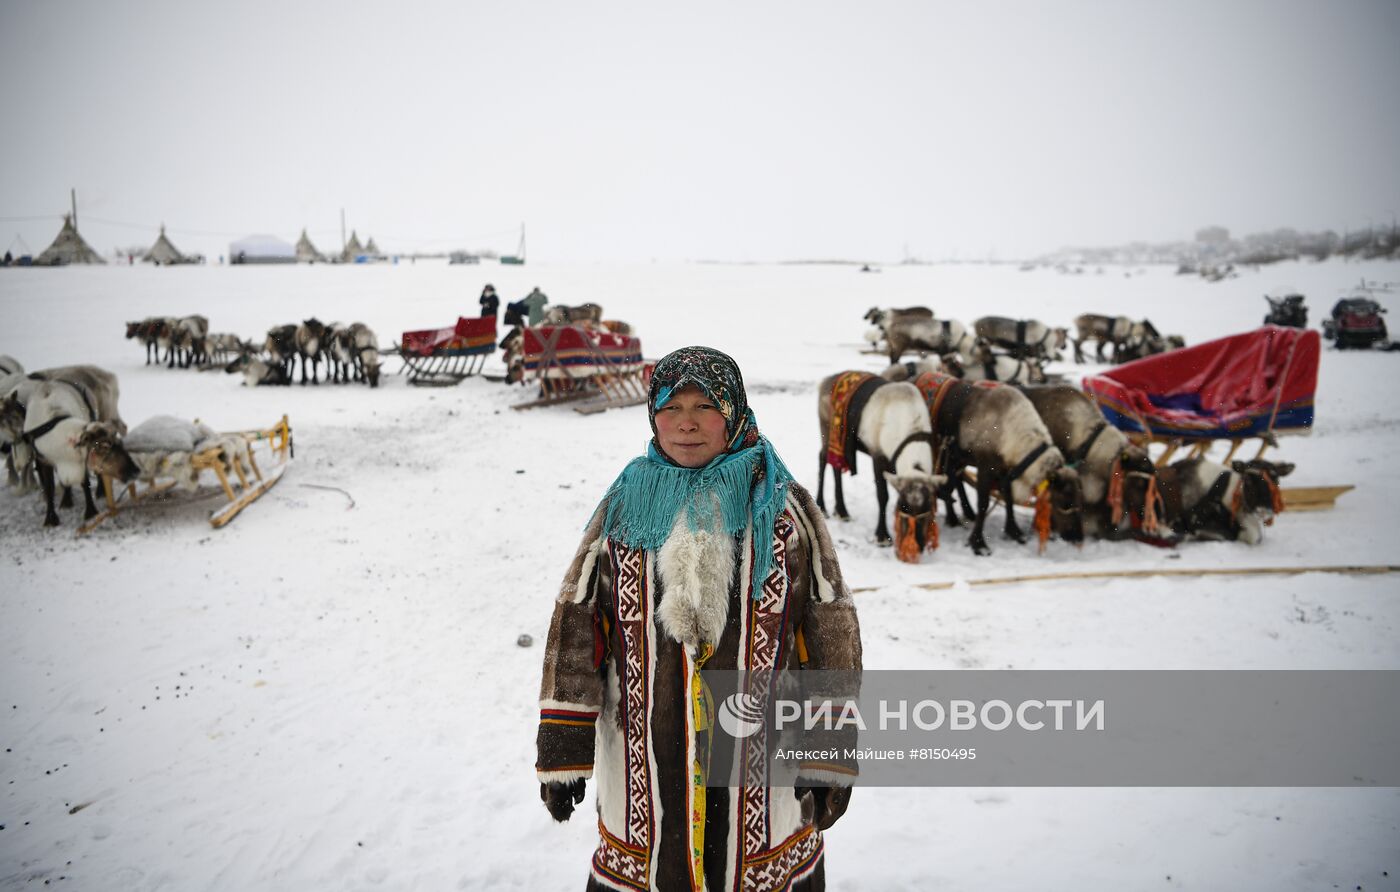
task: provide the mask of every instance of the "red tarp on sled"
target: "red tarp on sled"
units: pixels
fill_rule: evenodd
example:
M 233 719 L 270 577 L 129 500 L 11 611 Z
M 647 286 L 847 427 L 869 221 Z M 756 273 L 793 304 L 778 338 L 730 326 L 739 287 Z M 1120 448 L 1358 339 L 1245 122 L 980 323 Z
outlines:
M 534 373 L 542 368 L 548 377 L 588 377 L 598 372 L 623 373 L 636 372 L 642 369 L 642 349 L 639 338 L 592 330 L 577 325 L 528 327 L 523 330 L 524 368 Z
M 465 353 L 492 352 L 496 342 L 496 320 L 494 316 L 478 317 L 459 317 L 455 326 L 446 328 L 402 332 L 401 347 L 406 351 L 426 356 L 447 351 Z
M 1098 402 L 1106 418 L 1118 429 L 1131 432 L 1149 432 L 1157 436 L 1205 439 L 1253 437 L 1270 432 L 1296 431 L 1311 428 L 1321 342 L 1316 331 L 1269 325 L 1253 331 L 1133 361 L 1083 381 L 1084 390 Z

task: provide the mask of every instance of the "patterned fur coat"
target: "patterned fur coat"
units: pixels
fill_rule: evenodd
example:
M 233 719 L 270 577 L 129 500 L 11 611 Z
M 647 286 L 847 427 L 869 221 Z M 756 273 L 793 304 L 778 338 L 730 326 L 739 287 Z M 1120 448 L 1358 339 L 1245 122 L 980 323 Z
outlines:
M 550 625 L 541 691 L 536 773 L 542 783 L 589 779 L 597 797 L 600 841 L 592 862 L 589 889 L 757 891 L 824 889 L 823 839 L 814 819 L 814 794 L 799 787 L 729 787 L 694 792 L 691 768 L 696 746 L 695 717 L 688 694 L 700 641 L 715 643 L 704 669 L 814 668 L 856 670 L 862 665 L 857 616 L 822 518 L 805 489 L 792 483 L 772 533 L 773 568 L 756 599 L 749 580 L 753 536 L 732 537 L 690 530 L 682 517 L 657 553 L 631 549 L 602 534 L 603 509 L 596 513 L 563 582 Z M 801 765 L 798 779 L 848 786 L 856 774 L 854 762 Z

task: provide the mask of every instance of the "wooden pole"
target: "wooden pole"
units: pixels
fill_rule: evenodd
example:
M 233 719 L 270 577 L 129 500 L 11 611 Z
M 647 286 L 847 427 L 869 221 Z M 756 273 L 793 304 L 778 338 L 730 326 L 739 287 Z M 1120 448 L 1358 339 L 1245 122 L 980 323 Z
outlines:
M 1324 573 L 1348 575 L 1376 575 L 1400 572 L 1400 565 L 1324 565 L 1320 566 L 1228 568 L 1173 568 L 1047 573 L 965 580 L 969 586 L 981 587 L 1033 582 L 1095 579 L 1210 576 L 1293 575 L 1308 573 Z M 929 591 L 947 590 L 956 586 L 960 580 L 916 584 L 911 587 Z M 851 589 L 852 593 L 872 592 L 892 586 L 868 586 Z

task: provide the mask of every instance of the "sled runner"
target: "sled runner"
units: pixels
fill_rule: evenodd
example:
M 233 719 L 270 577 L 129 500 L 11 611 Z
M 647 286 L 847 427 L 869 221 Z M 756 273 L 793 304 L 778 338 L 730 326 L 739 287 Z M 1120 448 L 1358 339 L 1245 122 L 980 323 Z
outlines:
M 132 452 L 131 456 L 142 470 L 141 478 L 114 493 L 112 478 L 103 476 L 101 484 L 108 508 L 78 528 L 78 534 L 86 534 L 121 511 L 167 501 L 162 496 L 178 486 L 190 494 L 199 492 L 198 482 L 204 471 L 212 471 L 218 482 L 227 503 L 210 514 L 209 521 L 214 528 L 221 528 L 269 490 L 281 479 L 293 455 L 292 434 L 286 415 L 268 429 L 218 433 L 207 437 L 189 451 Z M 267 445 L 263 468 L 259 465 L 255 453 L 259 444 Z
M 575 411 L 588 414 L 646 402 L 648 365 L 643 360 L 640 340 L 635 337 L 594 330 L 578 325 L 523 328 L 523 381 L 538 381 L 539 397 L 512 407 L 519 410 L 562 403 L 576 403 Z
M 1083 380 L 1084 391 L 1097 401 L 1108 422 L 1146 445 L 1163 444 L 1164 450 L 1155 463 L 1163 466 L 1181 447 L 1188 446 L 1191 457 L 1204 455 L 1217 440 L 1232 443 L 1224 461 L 1228 463 L 1245 439 L 1260 438 L 1259 456 L 1282 434 L 1307 433 L 1312 426 L 1320 347 L 1318 332 L 1278 326 L 1265 326 L 1260 329 L 1136 360 Z
M 408 373 L 410 384 L 422 386 L 451 386 L 470 376 L 480 373 L 486 359 L 496 348 L 496 320 L 494 316 L 478 317 L 459 317 L 454 327 L 404 332 L 395 350 L 403 362 L 398 374 Z

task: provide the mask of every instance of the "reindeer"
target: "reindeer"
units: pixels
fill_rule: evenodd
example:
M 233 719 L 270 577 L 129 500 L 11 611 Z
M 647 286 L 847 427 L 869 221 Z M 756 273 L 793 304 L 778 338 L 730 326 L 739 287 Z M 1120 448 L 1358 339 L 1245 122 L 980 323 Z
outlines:
M 245 348 L 244 342 L 235 335 L 228 333 L 215 333 L 207 336 L 206 343 L 206 361 L 226 363 L 233 357 L 243 353 Z
M 0 356 L 0 451 L 4 452 L 8 483 L 24 491 L 28 489 L 32 473 L 30 466 L 30 457 L 25 450 L 17 462 L 15 447 L 21 441 L 24 411 L 23 404 L 14 395 L 28 380 L 21 364 L 10 356 Z
M 150 317 L 138 322 L 127 322 L 125 338 L 130 339 L 139 339 L 145 347 L 146 353 L 146 365 L 151 365 L 153 361 L 158 363 L 160 360 L 159 355 L 158 336 L 161 319 L 157 317 Z
M 376 335 L 369 327 L 359 322 L 354 322 L 348 328 L 357 374 L 357 380 L 367 381 L 371 389 L 377 389 L 380 375 L 380 356 Z
M 1140 324 L 1142 332 L 1123 344 L 1120 350 L 1115 353 L 1114 362 L 1126 362 L 1166 352 L 1186 346 L 1184 338 L 1179 335 L 1162 336 L 1149 320 L 1144 319 Z
M 324 348 L 327 358 L 329 370 L 328 377 L 331 383 L 345 383 L 349 381 L 352 373 L 356 371 L 351 343 L 349 338 L 347 326 L 339 322 L 332 322 L 325 325 Z M 359 380 L 358 373 L 355 380 Z
M 891 364 L 898 363 L 906 352 L 915 351 L 932 353 L 940 356 L 954 352 L 967 355 L 973 344 L 973 340 L 962 323 L 955 320 L 937 320 L 925 318 L 898 318 L 887 321 L 884 330 Z
M 318 384 L 319 363 L 324 347 L 325 326 L 314 317 L 303 321 L 296 329 L 294 335 L 297 353 L 301 358 L 301 385 L 307 384 L 307 366 L 312 365 L 311 383 Z
M 1101 363 L 1105 361 L 1103 353 L 1104 347 L 1110 345 L 1114 347 L 1113 363 L 1119 362 L 1122 349 L 1126 344 L 1142 341 L 1145 337 L 1145 330 L 1142 323 L 1138 323 L 1125 316 L 1111 317 L 1094 314 L 1083 314 L 1075 318 L 1077 337 L 1071 339 L 1074 346 L 1076 363 L 1083 363 L 1082 343 L 1088 340 L 1095 340 L 1095 360 Z
M 913 320 L 918 319 L 931 320 L 935 318 L 934 312 L 929 308 L 918 306 L 902 308 L 887 308 L 873 307 L 867 311 L 863 318 L 870 322 L 874 326 L 882 328 L 888 323 L 899 320 Z
M 1067 345 L 1067 329 L 1050 327 L 1036 320 L 1019 320 L 997 316 L 985 316 L 975 321 L 973 328 L 977 337 L 1003 349 L 1013 358 L 1043 361 L 1058 360 L 1062 358 L 1060 351 Z
M 263 345 L 263 351 L 268 357 L 270 363 L 280 367 L 282 378 L 290 381 L 294 368 L 294 361 L 297 354 L 296 334 L 298 326 L 289 324 L 275 327 L 269 330 Z
M 979 339 L 970 352 L 966 364 L 958 363 L 956 376 L 968 381 L 987 381 L 1017 384 L 1039 384 L 1047 382 L 1047 378 L 1039 360 L 1032 358 L 1015 358 L 1005 354 L 995 353 L 986 341 Z
M 524 379 L 523 338 L 523 331 L 519 325 L 511 328 L 498 344 L 503 354 L 502 358 L 507 370 L 505 380 L 506 384 L 523 383 Z
M 897 492 L 896 511 L 917 519 L 934 511 L 936 491 L 947 479 L 935 476 L 929 419 L 920 393 L 912 384 L 887 381 L 867 373 L 844 372 L 826 377 L 819 385 L 818 415 L 821 441 L 817 495 L 817 504 L 825 513 L 824 488 L 826 468 L 837 454 L 854 476 L 857 451 L 871 455 L 878 508 L 875 536 L 878 545 L 892 544 L 885 517 L 889 486 Z M 843 376 L 867 374 L 859 385 L 844 419 L 845 443 L 832 444 L 833 392 Z M 843 492 L 841 465 L 832 465 L 837 517 L 849 520 Z M 916 523 L 917 531 L 928 527 Z
M 944 470 L 952 483 L 939 493 L 945 502 L 949 525 L 959 523 L 952 502 L 955 487 L 962 497 L 965 512 L 969 507 L 961 485 L 963 467 L 976 467 L 978 506 L 969 545 L 977 555 L 990 554 L 983 531 L 993 489 L 998 490 L 1006 508 L 1005 535 L 1018 542 L 1026 542 L 1013 513 L 1013 504 L 1035 499 L 1038 531 L 1044 537 L 1052 528 L 1068 541 L 1083 541 L 1082 490 L 1077 472 L 1070 468 L 1027 398 L 1014 388 L 989 382 L 967 383 L 947 375 L 925 374 L 914 382 L 926 399 L 926 408 L 939 441 Z
M 1157 535 L 1161 511 L 1161 499 L 1156 483 L 1156 470 L 1145 448 L 1132 444 L 1122 432 L 1108 424 L 1095 402 L 1076 388 L 1061 385 L 1021 388 L 1049 432 L 1055 445 L 1064 455 L 1068 466 L 1078 471 L 1083 493 L 1085 533 L 1097 537 L 1120 538 L 1137 529 L 1148 535 Z M 1124 519 L 1131 525 L 1127 530 L 1122 527 Z
M 1240 540 L 1253 546 L 1263 540 L 1263 530 L 1284 507 L 1278 480 L 1294 471 L 1294 464 L 1256 459 L 1249 461 L 1235 461 L 1229 468 L 1203 458 L 1190 458 L 1157 470 L 1163 500 L 1165 520 L 1179 536 L 1192 536 L 1204 539 Z
M 207 350 L 208 320 L 205 316 L 193 315 L 177 320 L 172 341 L 179 353 L 181 367 L 186 368 L 207 361 Z
M 891 365 L 879 374 L 887 381 L 911 381 L 915 379 L 921 374 L 928 372 L 941 372 L 945 371 L 944 364 L 939 357 L 933 356 L 915 360 L 911 360 Z
M 157 317 L 152 323 L 152 333 L 156 343 L 157 363 L 165 361 L 167 368 L 174 368 L 176 361 L 176 347 L 175 342 L 178 335 L 178 319 L 174 317 Z M 164 351 L 165 359 L 160 358 L 161 351 Z
M 291 384 L 291 376 L 288 371 L 288 367 L 276 362 L 268 362 L 257 356 L 249 349 L 223 367 L 227 374 L 242 374 L 244 378 L 244 385 L 249 387 L 262 386 L 286 386 Z
M 23 438 L 34 450 L 36 468 L 46 501 L 45 526 L 57 526 L 60 521 L 54 508 L 55 480 L 67 487 L 81 484 L 85 500 L 85 520 L 97 515 L 89 480 L 89 470 L 126 480 L 133 479 L 136 470 L 128 457 L 123 462 L 121 455 L 112 453 L 92 454 L 83 436 L 87 434 L 121 437 L 127 430 L 117 411 L 119 391 L 115 374 L 93 366 L 69 366 L 36 373 L 43 376 L 29 395 L 25 411 Z
M 603 311 L 600 305 L 592 303 L 585 303 L 577 306 L 571 306 L 556 304 L 551 306 L 545 313 L 543 324 L 548 325 L 558 325 L 579 324 L 591 330 L 599 324 L 602 318 Z

